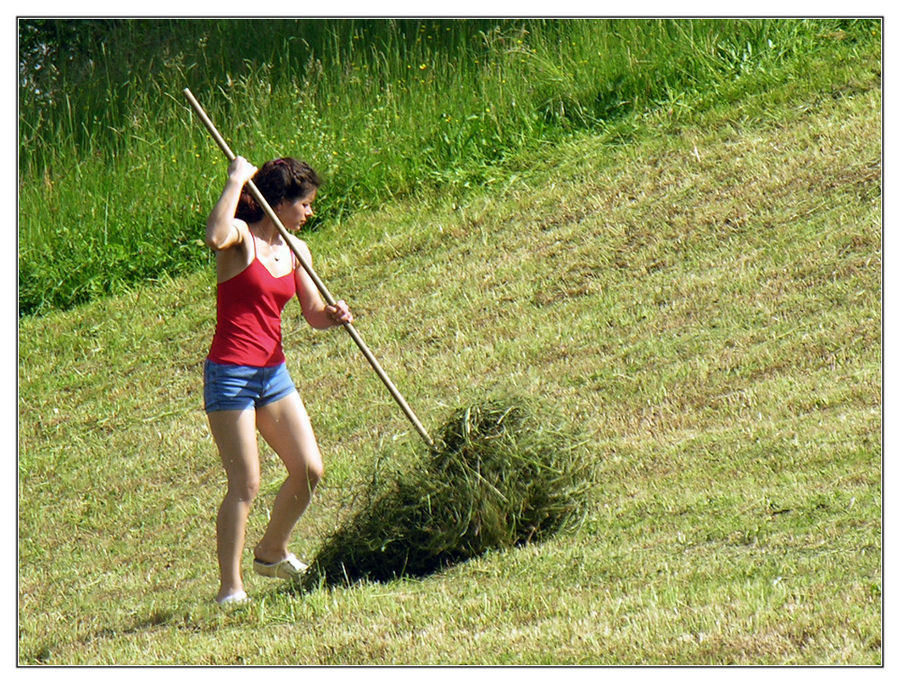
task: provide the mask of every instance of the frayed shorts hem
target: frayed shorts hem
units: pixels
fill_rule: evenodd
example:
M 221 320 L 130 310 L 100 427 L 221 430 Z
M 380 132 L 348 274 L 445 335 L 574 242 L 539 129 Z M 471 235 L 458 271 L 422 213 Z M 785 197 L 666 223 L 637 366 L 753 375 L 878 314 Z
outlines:
M 204 409 L 206 413 L 228 410 L 243 410 L 261 407 L 279 400 L 295 392 L 296 388 L 284 363 L 270 367 L 261 367 L 221 364 L 206 359 L 204 363 Z

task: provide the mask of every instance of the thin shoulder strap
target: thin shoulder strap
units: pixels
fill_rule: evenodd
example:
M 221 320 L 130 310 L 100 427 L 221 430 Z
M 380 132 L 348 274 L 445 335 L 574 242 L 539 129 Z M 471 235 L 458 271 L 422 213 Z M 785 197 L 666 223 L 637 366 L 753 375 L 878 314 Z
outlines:
M 291 242 L 285 236 L 284 241 L 288 249 L 291 256 L 292 268 L 292 272 L 296 269 L 298 265 L 298 261 Z

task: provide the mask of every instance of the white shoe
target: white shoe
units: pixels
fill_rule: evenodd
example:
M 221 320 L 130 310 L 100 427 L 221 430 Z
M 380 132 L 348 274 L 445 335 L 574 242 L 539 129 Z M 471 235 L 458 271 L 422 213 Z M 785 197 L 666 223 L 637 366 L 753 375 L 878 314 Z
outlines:
M 308 566 L 297 559 L 293 554 L 289 554 L 286 558 L 275 563 L 266 563 L 258 559 L 254 559 L 253 567 L 256 573 L 263 576 L 294 581 L 299 580 L 307 570 Z
M 216 599 L 216 601 L 219 605 L 238 604 L 248 602 L 249 598 L 245 591 L 242 590 L 228 595 L 220 599 Z

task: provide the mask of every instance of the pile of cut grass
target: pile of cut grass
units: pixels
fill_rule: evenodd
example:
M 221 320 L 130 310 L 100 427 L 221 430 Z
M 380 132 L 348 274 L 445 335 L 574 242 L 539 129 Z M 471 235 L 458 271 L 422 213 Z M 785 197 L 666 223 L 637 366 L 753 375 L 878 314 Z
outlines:
M 411 468 L 372 480 L 362 504 L 324 543 L 302 582 L 306 589 L 365 580 L 387 581 L 404 576 L 420 577 L 493 550 L 509 548 L 540 540 L 575 525 L 581 519 L 591 484 L 584 441 L 557 416 L 531 401 L 519 398 L 492 400 L 456 410 L 440 432 L 435 449 L 415 461 Z

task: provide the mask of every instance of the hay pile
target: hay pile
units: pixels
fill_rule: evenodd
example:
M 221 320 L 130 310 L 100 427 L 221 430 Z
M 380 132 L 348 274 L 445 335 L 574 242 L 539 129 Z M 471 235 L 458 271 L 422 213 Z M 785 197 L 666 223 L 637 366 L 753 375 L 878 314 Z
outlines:
M 365 580 L 385 581 L 402 576 L 423 576 L 494 549 L 507 548 L 539 540 L 579 520 L 589 483 L 583 440 L 579 442 L 559 421 L 538 415 L 533 405 L 524 401 L 493 400 L 485 404 L 457 410 L 438 435 L 435 451 L 417 460 L 414 468 L 374 480 L 361 507 L 324 543 L 302 583 L 306 588 Z

